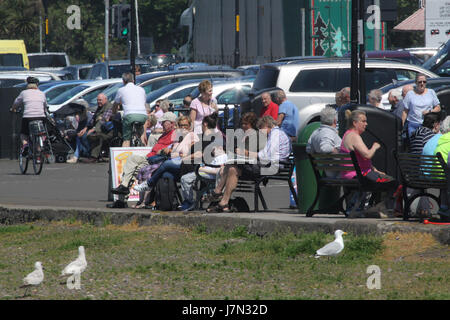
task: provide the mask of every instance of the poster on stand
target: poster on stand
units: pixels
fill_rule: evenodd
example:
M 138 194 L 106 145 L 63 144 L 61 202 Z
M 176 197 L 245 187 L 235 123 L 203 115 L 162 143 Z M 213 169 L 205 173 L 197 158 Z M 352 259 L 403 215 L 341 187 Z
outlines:
M 121 183 L 122 175 L 126 161 L 132 155 L 140 155 L 145 157 L 153 149 L 150 147 L 120 147 L 116 148 L 110 148 L 110 158 L 112 181 L 112 188 L 116 188 Z M 139 201 L 139 193 L 134 190 L 133 186 L 139 183 L 135 180 L 130 188 L 130 192 L 129 196 L 128 201 Z M 118 200 L 118 195 L 114 195 L 114 200 Z

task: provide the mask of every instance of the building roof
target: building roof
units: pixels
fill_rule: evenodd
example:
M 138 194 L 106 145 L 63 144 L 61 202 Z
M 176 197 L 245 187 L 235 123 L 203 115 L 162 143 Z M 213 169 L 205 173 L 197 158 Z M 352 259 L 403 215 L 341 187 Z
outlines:
M 424 8 L 421 8 L 415 12 L 410 16 L 401 22 L 401 23 L 394 27 L 394 31 L 424 31 L 425 29 L 425 18 L 424 14 L 425 12 Z

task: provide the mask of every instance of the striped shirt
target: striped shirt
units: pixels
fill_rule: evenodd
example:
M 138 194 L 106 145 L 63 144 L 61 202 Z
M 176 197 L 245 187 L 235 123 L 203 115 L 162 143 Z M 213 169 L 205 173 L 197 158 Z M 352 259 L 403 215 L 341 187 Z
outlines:
M 421 126 L 414 131 L 411 137 L 410 148 L 409 152 L 415 154 L 422 154 L 423 149 L 425 145 L 435 134 L 432 130 L 426 127 Z

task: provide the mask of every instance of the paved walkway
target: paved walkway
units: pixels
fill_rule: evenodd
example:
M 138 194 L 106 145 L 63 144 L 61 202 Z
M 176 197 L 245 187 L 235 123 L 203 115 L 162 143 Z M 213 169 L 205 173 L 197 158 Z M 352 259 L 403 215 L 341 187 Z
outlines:
M 107 203 L 108 164 L 61 164 L 45 165 L 42 174 L 38 176 L 32 174 L 20 175 L 17 161 L 0 159 L 0 224 L 22 223 L 38 220 L 62 220 L 74 218 L 99 225 L 106 223 L 123 224 L 135 221 L 143 225 L 164 223 L 188 226 L 197 226 L 203 224 L 209 229 L 232 229 L 239 225 L 246 225 L 251 233 L 264 234 L 276 231 L 289 230 L 293 232 L 315 231 L 334 232 L 337 228 L 358 234 L 371 233 L 383 233 L 392 231 L 411 232 L 428 232 L 433 234 L 443 243 L 450 243 L 450 226 L 425 225 L 417 221 L 404 222 L 400 219 L 348 219 L 341 215 L 318 215 L 308 218 L 294 210 L 285 208 L 289 205 L 289 189 L 283 182 L 272 183 L 262 190 L 270 209 L 277 208 L 270 212 L 252 213 L 224 213 L 206 214 L 202 212 L 193 212 L 186 214 L 179 212 L 154 212 L 143 209 L 109 209 L 105 207 Z M 252 205 L 252 196 L 246 193 L 247 202 Z

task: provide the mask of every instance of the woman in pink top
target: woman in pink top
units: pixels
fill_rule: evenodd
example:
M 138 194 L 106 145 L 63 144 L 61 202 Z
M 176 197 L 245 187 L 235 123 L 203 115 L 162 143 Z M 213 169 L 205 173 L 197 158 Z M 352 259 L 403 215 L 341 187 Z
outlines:
M 194 134 L 202 134 L 202 122 L 205 117 L 210 115 L 215 112 L 218 112 L 218 108 L 215 100 L 212 96 L 212 85 L 210 81 L 204 80 L 199 84 L 199 88 L 200 96 L 192 101 L 190 105 L 191 110 L 190 113 L 190 117 L 193 124 L 194 122 Z
M 361 135 L 365 130 L 367 126 L 367 119 L 365 111 L 356 110 L 352 112 L 350 110 L 346 110 L 346 117 L 348 121 L 348 128 L 343 137 L 340 149 L 341 153 L 350 153 L 351 151 L 355 151 L 356 157 L 362 173 L 367 178 L 376 182 L 388 182 L 393 180 L 393 178 L 378 170 L 373 166 L 371 160 L 381 145 L 375 141 L 370 150 L 362 140 Z M 353 179 L 356 175 L 356 171 L 347 171 L 342 173 L 342 177 L 346 179 Z
M 370 150 L 365 144 L 361 137 L 367 126 L 367 119 L 365 111 L 356 110 L 352 112 L 347 109 L 345 114 L 348 122 L 348 128 L 343 137 L 340 150 L 341 153 L 349 153 L 354 150 L 358 163 L 362 173 L 366 178 L 374 182 L 381 183 L 389 183 L 390 185 L 388 195 L 392 202 L 393 194 L 397 187 L 397 183 L 393 178 L 378 170 L 373 166 L 371 161 L 376 151 L 380 148 L 380 144 L 375 141 Z M 368 210 L 374 210 L 378 211 L 378 217 L 388 217 L 392 209 L 388 209 L 385 201 L 382 201 Z M 356 199 L 357 195 L 360 208 L 365 205 L 364 199 L 367 195 L 364 193 L 358 192 L 353 197 L 348 199 L 349 207 L 346 212 L 350 212 L 351 208 L 357 204 L 353 203 Z M 342 178 L 347 179 L 353 179 L 356 175 L 356 171 L 346 171 L 342 173 Z M 360 216 L 360 212 L 356 211 L 347 215 L 352 218 Z

